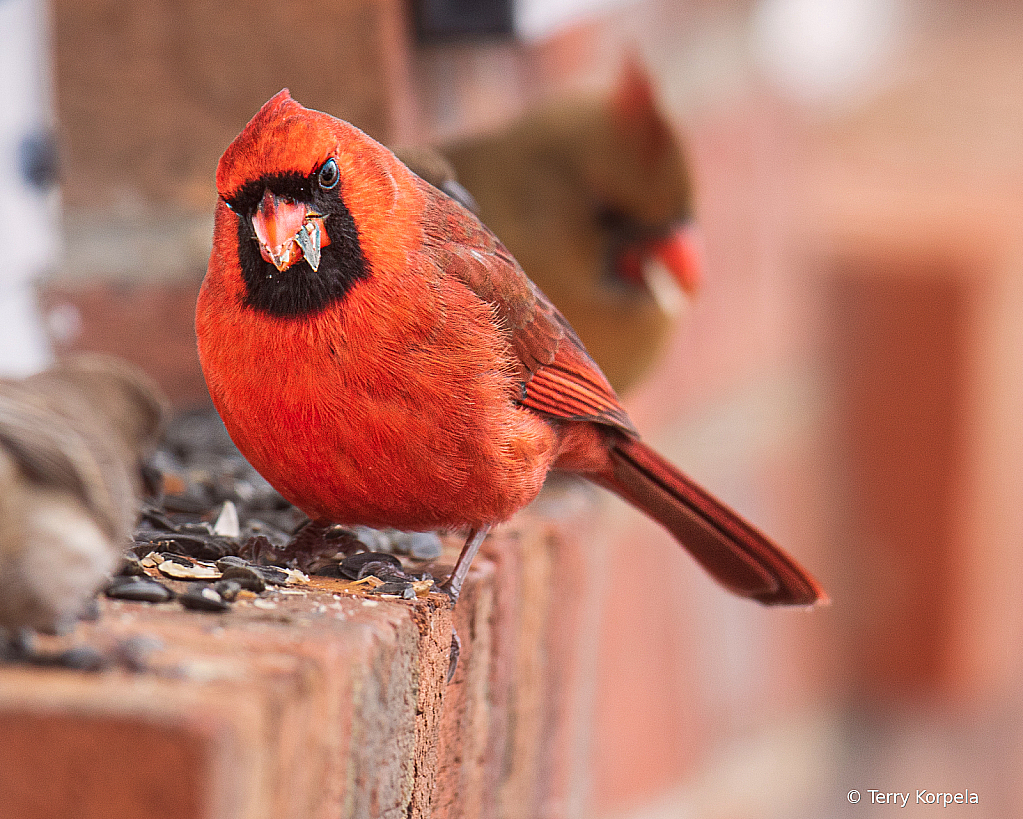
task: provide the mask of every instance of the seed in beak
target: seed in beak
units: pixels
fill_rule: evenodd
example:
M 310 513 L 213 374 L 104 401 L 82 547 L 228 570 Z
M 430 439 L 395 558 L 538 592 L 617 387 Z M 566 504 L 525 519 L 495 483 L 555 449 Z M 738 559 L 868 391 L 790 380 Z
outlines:
M 306 221 L 298 231 L 294 237 L 310 267 L 317 272 L 320 261 L 321 245 L 321 235 L 319 223 L 315 221 Z

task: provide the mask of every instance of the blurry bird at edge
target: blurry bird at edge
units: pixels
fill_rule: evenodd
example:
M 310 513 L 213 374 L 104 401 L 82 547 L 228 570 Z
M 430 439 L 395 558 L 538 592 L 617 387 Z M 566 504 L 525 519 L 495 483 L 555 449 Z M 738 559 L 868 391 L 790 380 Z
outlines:
M 57 633 L 71 626 L 116 564 L 130 540 L 143 491 L 141 461 L 154 447 L 166 413 L 166 403 L 155 384 L 141 371 L 121 359 L 97 355 L 82 355 L 60 361 L 46 371 L 24 379 L 0 381 L 0 630 L 15 640 L 22 629 Z

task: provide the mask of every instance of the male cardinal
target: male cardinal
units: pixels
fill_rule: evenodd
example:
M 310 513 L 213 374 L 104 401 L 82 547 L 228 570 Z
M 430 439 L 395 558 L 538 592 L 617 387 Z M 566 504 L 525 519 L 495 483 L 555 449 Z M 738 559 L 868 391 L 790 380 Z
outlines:
M 649 371 L 678 322 L 685 298 L 696 294 L 702 276 L 699 240 L 694 221 L 693 185 L 683 144 L 658 106 L 654 84 L 638 59 L 629 59 L 609 95 L 567 96 L 530 110 L 515 121 L 485 134 L 461 137 L 436 146 L 453 168 L 455 180 L 470 191 L 478 204 L 477 214 L 500 238 L 526 272 L 562 311 L 619 394 L 628 391 Z M 434 164 L 422 159 L 422 151 L 396 150 L 397 155 L 433 183 Z
M 495 237 L 473 214 L 407 169 L 390 151 L 349 124 L 296 103 L 285 89 L 268 101 L 221 156 L 215 176 L 219 195 L 210 263 L 197 303 L 196 326 L 200 359 L 213 402 L 238 448 L 283 496 L 308 514 L 314 524 L 354 524 L 410 530 L 463 529 L 470 535 L 443 589 L 455 600 L 474 554 L 492 524 L 505 520 L 537 495 L 550 469 L 567 470 L 609 489 L 661 522 L 726 588 L 768 604 L 812 604 L 823 596 L 818 584 L 790 557 L 642 443 L 609 384 L 568 323 Z

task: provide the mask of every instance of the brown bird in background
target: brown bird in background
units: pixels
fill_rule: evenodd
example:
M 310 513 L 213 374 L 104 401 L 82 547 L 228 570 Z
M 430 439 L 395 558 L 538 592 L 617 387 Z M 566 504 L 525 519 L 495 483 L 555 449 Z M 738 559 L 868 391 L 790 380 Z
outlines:
M 455 200 L 464 207 L 479 217 L 480 208 L 472 194 L 458 181 L 456 172 L 452 163 L 436 149 L 421 145 L 400 146 L 394 149 L 396 156 L 417 175 Z
M 165 415 L 165 403 L 154 383 L 142 372 L 123 360 L 97 355 L 80 355 L 60 362 L 42 373 L 20 380 L 0 381 L 0 627 L 12 638 L 22 629 L 57 632 L 72 624 L 118 562 L 136 521 L 143 488 L 141 462 L 154 446 Z
M 395 153 L 416 173 L 472 210 L 497 235 L 529 275 L 571 323 L 617 392 L 626 392 L 650 369 L 675 325 L 686 297 L 695 293 L 700 281 L 699 254 L 692 225 L 693 203 L 691 179 L 681 143 L 657 105 L 652 80 L 637 59 L 628 60 L 613 91 L 604 98 L 561 99 L 532 111 L 498 131 L 439 145 L 440 158 L 421 148 L 398 148 Z M 463 199 L 451 183 L 471 193 L 476 203 Z

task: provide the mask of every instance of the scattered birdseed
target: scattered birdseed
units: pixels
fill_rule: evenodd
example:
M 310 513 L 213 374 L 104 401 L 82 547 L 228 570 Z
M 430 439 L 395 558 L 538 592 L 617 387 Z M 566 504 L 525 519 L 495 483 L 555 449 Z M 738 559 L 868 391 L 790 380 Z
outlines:
M 362 552 L 345 558 L 340 564 L 340 571 L 344 576 L 354 580 L 360 579 L 379 570 L 386 568 L 401 570 L 401 561 L 392 554 L 381 552 Z
M 407 555 L 418 560 L 432 560 L 440 557 L 443 551 L 441 538 L 434 532 L 403 532 L 395 531 L 391 538 L 394 551 Z
M 123 556 L 123 561 L 118 571 L 118 575 L 123 576 L 145 576 L 145 569 L 142 565 L 140 559 L 132 552 L 128 551 Z
M 405 599 L 415 599 L 417 595 L 410 582 L 386 582 L 373 589 L 373 593 L 377 595 L 399 597 Z
M 241 534 L 238 512 L 233 502 L 227 499 L 224 503 L 216 522 L 213 527 L 213 534 L 228 538 L 237 539 Z
M 461 641 L 457 632 L 453 628 L 451 644 L 449 651 L 449 666 L 446 679 L 446 683 L 450 684 L 455 674 L 460 656 L 461 648 Z
M 163 558 L 163 562 L 170 562 L 187 567 L 192 565 L 192 561 L 184 555 L 172 552 L 164 551 L 159 554 Z
M 174 561 L 166 560 L 157 567 L 161 573 L 170 578 L 180 580 L 213 580 L 220 579 L 222 575 L 219 569 L 212 565 L 200 563 L 182 565 Z
M 222 579 L 217 581 L 213 584 L 213 588 L 218 592 L 223 599 L 229 602 L 233 602 L 237 598 L 239 593 L 243 590 L 243 586 L 239 581 L 232 579 Z
M 158 581 L 147 577 L 115 577 L 105 591 L 106 596 L 110 598 L 140 602 L 159 603 L 165 602 L 173 598 L 174 594 L 170 589 Z
M 222 579 L 237 582 L 242 589 L 258 593 L 264 591 L 267 585 L 265 578 L 255 567 L 248 565 L 227 565 L 223 568 Z
M 343 574 L 339 562 L 331 562 L 318 567 L 312 572 L 315 576 L 337 578 L 347 578 L 346 574 Z
M 212 585 L 192 583 L 186 591 L 178 597 L 179 602 L 186 608 L 203 611 L 222 612 L 229 609 L 230 605 Z
M 253 565 L 251 568 L 260 574 L 267 583 L 274 585 L 285 585 L 290 581 L 291 577 L 288 570 L 274 566 Z
M 435 583 L 432 577 L 426 580 L 412 581 L 411 586 L 417 597 L 428 595 L 435 588 Z
M 391 547 L 391 541 L 388 535 L 387 531 L 374 529 L 364 526 L 353 526 L 350 530 L 353 535 L 361 542 L 367 552 L 381 552 Z

